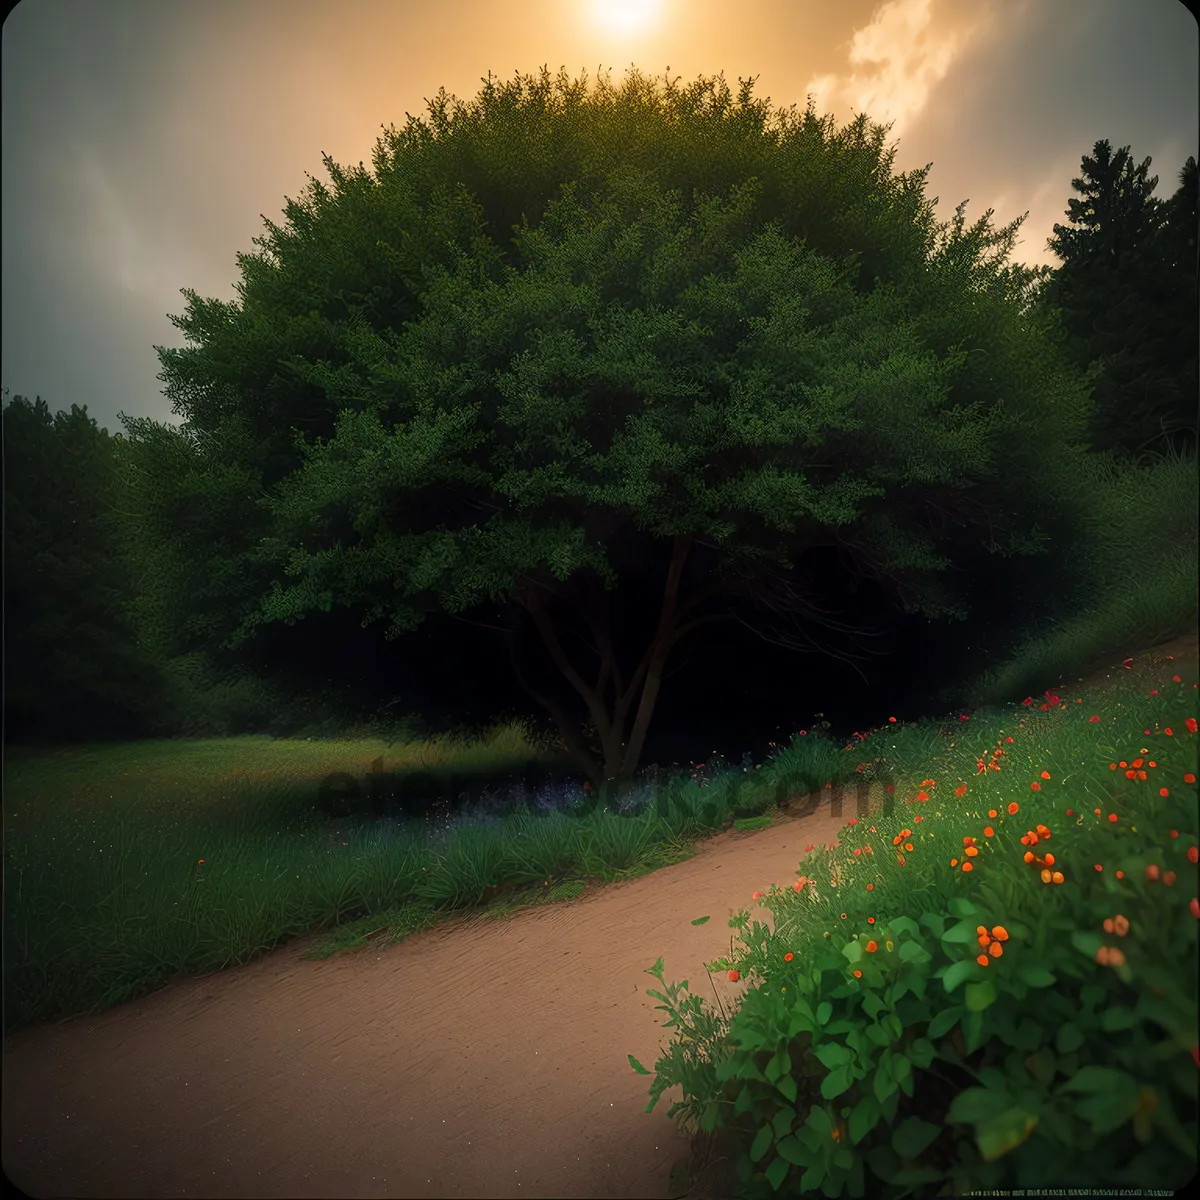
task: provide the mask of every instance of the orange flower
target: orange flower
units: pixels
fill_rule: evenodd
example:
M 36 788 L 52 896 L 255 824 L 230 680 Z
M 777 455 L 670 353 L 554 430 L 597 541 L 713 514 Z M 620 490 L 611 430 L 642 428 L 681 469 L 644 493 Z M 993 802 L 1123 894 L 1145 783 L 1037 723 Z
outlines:
M 874 940 L 872 940 L 867 943 L 866 950 L 869 953 L 874 953 L 877 949 L 877 942 Z
M 1062 884 L 1064 881 L 1064 875 L 1059 871 L 1055 871 L 1051 876 L 1053 884 L 1058 885 Z
M 1001 942 L 1009 940 L 1009 934 L 1005 927 L 1001 926 L 997 926 L 992 928 L 992 934 L 995 939 Z
M 963 872 L 969 872 L 973 870 L 972 864 L 969 860 L 963 863 L 962 868 Z
M 855 978 L 861 978 L 862 974 L 861 970 L 856 969 L 852 972 Z
M 989 965 L 989 959 L 987 955 L 981 953 L 976 960 L 981 966 L 985 967 Z
M 1047 869 L 1043 869 L 1040 873 L 1040 877 L 1043 883 L 1047 884 L 1051 883 L 1052 877 L 1051 871 Z
M 905 847 L 906 852 L 913 852 L 914 848 L 913 843 L 906 843 L 904 849 Z
M 1002 945 L 997 941 L 993 941 L 988 948 L 988 953 L 993 957 L 999 958 L 1003 953 Z
M 1053 854 L 1047 853 L 1044 857 L 1043 862 L 1048 866 L 1053 866 L 1055 861 Z
M 984 828 L 984 836 L 989 838 L 994 836 L 994 829 L 990 826 Z
M 972 858 L 978 855 L 979 851 L 974 845 L 967 847 L 965 853 L 967 856 Z
M 1008 811 L 1009 815 L 1015 815 L 1019 810 L 1019 805 L 1015 802 L 1010 803 L 1008 807 Z
M 997 810 L 993 809 L 989 809 L 988 814 L 989 818 L 996 818 L 998 815 Z
M 1160 870 L 1158 866 L 1154 864 L 1149 864 L 1146 868 L 1145 875 L 1147 882 L 1158 881 L 1160 874 Z
M 737 982 L 740 978 L 739 972 L 735 969 L 729 971 L 728 975 L 729 981 Z
M 957 866 L 959 861 L 956 857 L 950 860 L 950 864 L 952 868 Z
M 1041 786 L 1038 782 L 1034 782 L 1030 785 L 1032 790 L 1039 791 Z

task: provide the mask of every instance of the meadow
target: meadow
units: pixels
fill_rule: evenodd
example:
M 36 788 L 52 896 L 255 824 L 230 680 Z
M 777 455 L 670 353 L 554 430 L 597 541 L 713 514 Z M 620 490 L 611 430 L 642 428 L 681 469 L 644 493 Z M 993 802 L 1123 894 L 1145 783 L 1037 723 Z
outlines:
M 753 983 L 736 1014 L 706 1012 L 685 985 L 666 984 L 662 959 L 649 968 L 675 1037 L 653 1069 L 649 1106 L 673 1085 L 684 1092 L 669 1114 L 738 1173 L 737 1195 L 776 1195 L 776 1190 L 903 1194 L 920 1187 L 1176 1186 L 1195 1172 L 1197 923 L 1196 668 L 1194 653 L 1150 679 L 1111 649 L 1138 655 L 1195 625 L 1195 467 L 1183 460 L 1158 466 L 1153 490 L 1116 476 L 1095 489 L 1096 550 L 1077 563 L 1096 593 L 1086 611 L 1060 614 L 976 688 L 972 708 L 915 724 L 893 721 L 836 745 L 821 728 L 798 731 L 761 763 L 724 763 L 713 757 L 600 798 L 572 778 L 563 759 L 518 722 L 475 736 L 362 735 L 191 739 L 6 751 L 4 816 L 4 1030 L 106 1010 L 186 975 L 218 972 L 301 936 L 311 959 L 403 938 L 463 912 L 500 916 L 521 905 L 557 903 L 690 857 L 698 840 L 771 824 L 779 806 L 841 804 L 846 818 L 837 848 L 811 848 L 792 880 L 745 899 L 773 914 L 771 928 L 742 911 L 730 923 L 743 945 L 709 967 Z M 385 768 L 412 802 L 398 808 L 363 801 L 363 782 Z M 1045 688 L 1104 662 L 1114 675 L 1080 690 Z M 463 781 L 506 774 L 529 781 L 491 792 Z
M 776 806 L 807 796 L 809 808 L 840 799 L 846 819 L 838 846 L 810 848 L 793 879 L 747 899 L 773 914 L 773 929 L 740 912 L 730 923 L 744 945 L 708 966 L 754 984 L 738 1013 L 716 1017 L 674 983 L 656 991 L 677 1035 L 655 1066 L 649 1109 L 675 1084 L 685 1097 L 670 1110 L 697 1139 L 739 1165 L 738 1195 L 771 1195 L 789 1172 L 854 1196 L 885 1180 L 901 1189 L 948 1178 L 963 1186 L 1052 1186 L 1039 1169 L 1168 1181 L 1195 1161 L 1197 921 L 1196 662 L 1161 663 L 1156 681 L 1120 670 L 1099 689 L 1047 691 L 1018 704 L 958 714 L 953 722 L 890 723 L 835 746 L 820 728 L 798 733 L 755 767 L 709 761 L 599 801 L 569 781 L 489 796 L 446 817 L 331 815 L 320 804 L 321 781 L 338 772 L 365 777 L 382 757 L 400 776 L 526 763 L 543 751 L 518 724 L 494 729 L 483 741 L 220 739 L 16 752 L 5 766 L 5 1029 L 106 1009 L 188 973 L 215 972 L 306 934 L 310 958 L 406 936 L 458 912 L 550 903 L 689 857 L 698 838 L 771 824 Z M 866 779 L 884 803 L 866 807 Z

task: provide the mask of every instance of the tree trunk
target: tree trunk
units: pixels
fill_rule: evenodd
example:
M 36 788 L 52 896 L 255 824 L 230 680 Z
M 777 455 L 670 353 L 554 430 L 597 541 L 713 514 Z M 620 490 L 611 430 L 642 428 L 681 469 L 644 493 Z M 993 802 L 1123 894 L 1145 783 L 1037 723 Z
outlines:
M 530 612 L 544 644 L 559 670 L 583 699 L 600 740 L 602 763 L 587 749 L 575 724 L 554 700 L 536 691 L 524 675 L 516 653 L 515 634 L 510 637 L 510 656 L 518 682 L 546 709 L 561 732 L 568 750 L 598 794 L 610 799 L 631 782 L 637 768 L 671 651 L 684 635 L 708 621 L 728 619 L 726 614 L 711 614 L 683 624 L 681 620 L 703 600 L 725 589 L 721 582 L 710 583 L 681 599 L 678 591 L 686 559 L 693 542 L 692 534 L 675 536 L 657 629 L 629 683 L 624 686 L 614 647 L 604 592 L 593 592 L 585 617 L 592 631 L 600 668 L 594 684 L 587 683 L 567 658 L 547 612 L 537 582 L 526 579 L 515 589 L 514 599 Z M 626 739 L 627 716 L 640 689 L 640 700 L 633 726 Z M 605 695 L 611 686 L 611 703 Z

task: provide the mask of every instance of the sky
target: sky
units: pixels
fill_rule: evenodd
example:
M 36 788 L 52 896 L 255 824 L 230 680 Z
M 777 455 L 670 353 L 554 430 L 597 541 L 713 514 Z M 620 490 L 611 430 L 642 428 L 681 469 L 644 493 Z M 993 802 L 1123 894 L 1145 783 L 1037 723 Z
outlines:
M 872 122 L 892 123 L 896 172 L 932 164 L 925 193 L 944 222 L 965 199 L 968 224 L 992 207 L 997 227 L 1029 210 L 1013 260 L 1058 265 L 1045 242 L 1064 215 L 1081 159 L 1100 138 L 1152 162 L 1159 197 L 1174 193 L 1186 157 L 1200 154 L 1200 77 L 1197 21 L 1179 0 L 648 0 L 459 0 L 445 5 L 393 0 L 22 0 L 4 21 L 2 45 L 2 383 L 10 395 L 40 395 L 54 411 L 79 404 L 113 433 L 122 429 L 118 412 L 175 423 L 153 347 L 185 344 L 167 316 L 185 312 L 184 287 L 221 300 L 235 300 L 236 258 L 306 185 L 305 173 L 326 181 L 322 152 L 344 165 L 368 164 L 381 127 L 422 118 L 441 87 L 465 104 L 476 98 L 489 71 L 501 84 L 548 69 L 621 87 L 631 66 L 661 82 L 667 71 L 683 85 L 721 73 L 736 98 L 739 78 L 757 76 L 753 97 L 802 114 L 808 94 L 842 126 L 864 110 Z

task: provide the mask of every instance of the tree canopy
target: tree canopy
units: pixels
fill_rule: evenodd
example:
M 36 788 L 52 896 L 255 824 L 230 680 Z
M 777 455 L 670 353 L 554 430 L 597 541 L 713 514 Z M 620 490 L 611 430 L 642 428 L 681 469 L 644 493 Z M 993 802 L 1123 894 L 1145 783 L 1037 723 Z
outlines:
M 531 687 L 592 779 L 626 777 L 635 767 L 672 648 L 706 620 L 706 601 L 731 591 L 755 598 L 812 546 L 835 545 L 908 608 L 951 617 L 967 612 L 953 573 L 987 554 L 1038 554 L 1072 517 L 1071 456 L 1082 453 L 1089 390 L 1055 345 L 1052 316 L 1025 300 L 1036 273 L 1005 263 L 1021 221 L 993 231 L 989 212 L 967 231 L 961 205 L 952 222 L 936 226 L 922 192 L 925 171 L 893 177 L 883 129 L 861 117 L 839 133 L 812 111 L 770 131 L 745 82 L 737 107 L 705 81 L 661 100 L 636 77 L 618 95 L 559 80 L 560 105 L 543 80 L 497 91 L 489 80 L 478 105 L 447 118 L 445 93 L 431 106 L 433 130 L 415 122 L 380 139 L 373 176 L 326 161 L 335 192 L 316 182 L 252 255 L 241 255 L 240 303 L 190 300 L 187 316 L 171 318 L 194 346 L 159 350 L 168 394 L 186 423 L 173 450 L 147 427 L 134 435 L 150 459 L 183 452 L 192 465 L 159 472 L 156 536 L 190 540 L 221 565 L 209 636 L 238 644 L 262 626 L 348 605 L 400 637 L 438 608 L 460 614 L 491 600 L 521 606 L 599 731 L 604 763 L 593 761 L 563 705 Z M 609 602 L 627 569 L 658 554 L 662 569 L 656 628 L 632 662 L 610 632 Z M 566 605 L 584 616 L 598 665 L 593 677 L 572 663 L 556 627 Z M 198 505 L 178 501 L 205 462 L 224 465 Z
M 5 726 L 10 739 L 120 736 L 142 728 L 162 699 L 163 685 L 150 653 L 142 644 L 128 603 L 130 591 L 120 522 L 116 511 L 118 456 L 125 439 L 99 428 L 84 406 L 52 414 L 46 402 L 17 395 L 4 405 L 5 481 Z
M 1094 380 L 1095 414 L 1088 433 L 1095 448 L 1131 452 L 1194 449 L 1200 381 L 1197 374 L 1197 331 L 1200 321 L 1197 303 L 1197 168 L 1191 157 L 1179 173 L 1180 188 L 1164 202 L 1151 195 L 1159 179 L 1149 175 L 1150 157 L 1135 166 L 1127 145 L 1114 152 L 1107 140 L 1097 142 L 1071 186 L 1080 196 L 1069 200 L 1066 212 L 1071 224 L 1056 224 L 1048 245 L 1064 263 L 1048 276 L 1042 298 L 1060 310 L 1068 335 L 1067 352 Z

